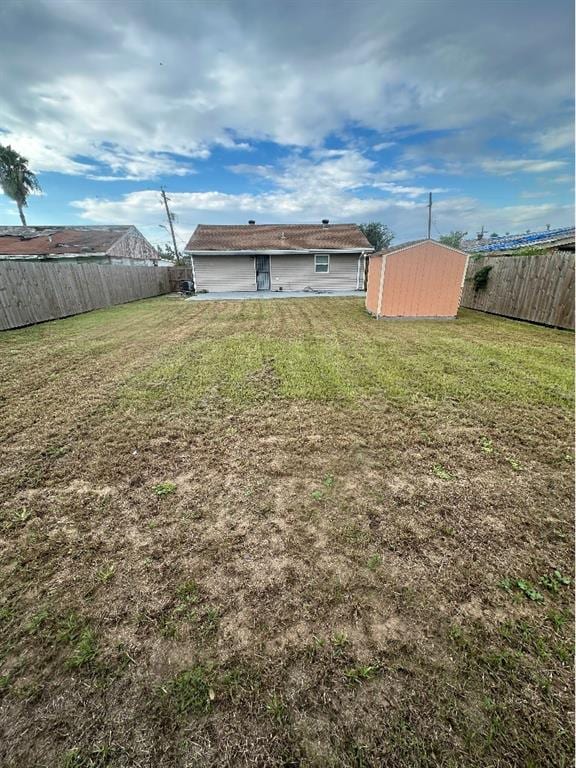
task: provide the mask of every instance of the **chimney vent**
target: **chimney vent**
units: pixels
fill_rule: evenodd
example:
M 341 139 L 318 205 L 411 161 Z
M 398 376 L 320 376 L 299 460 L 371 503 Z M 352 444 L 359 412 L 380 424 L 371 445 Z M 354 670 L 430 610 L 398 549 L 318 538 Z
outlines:
M 327 226 L 329 223 L 329 219 L 323 219 L 322 221 L 322 225 L 325 226 Z
M 255 220 L 249 220 L 248 223 L 250 225 L 255 225 Z

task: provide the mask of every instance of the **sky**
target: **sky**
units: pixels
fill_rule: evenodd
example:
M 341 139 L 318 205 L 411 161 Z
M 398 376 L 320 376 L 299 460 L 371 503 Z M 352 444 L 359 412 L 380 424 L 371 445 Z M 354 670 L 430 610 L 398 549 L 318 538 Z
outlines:
M 2 0 L 0 7 L 0 143 L 9 144 L 29 159 L 43 190 L 29 200 L 28 224 L 135 224 L 155 244 L 168 241 L 159 189 L 165 186 L 175 215 L 179 248 L 183 246 L 198 223 L 293 223 L 381 221 L 392 228 L 397 242 L 426 236 L 428 192 L 433 192 L 433 238 L 458 228 L 473 237 L 481 228 L 500 234 L 572 225 L 574 213 L 574 31 L 573 4 L 568 0 L 255 0 L 182 2 L 178 0 Z M 15 205 L 0 193 L 0 225 L 19 224 Z

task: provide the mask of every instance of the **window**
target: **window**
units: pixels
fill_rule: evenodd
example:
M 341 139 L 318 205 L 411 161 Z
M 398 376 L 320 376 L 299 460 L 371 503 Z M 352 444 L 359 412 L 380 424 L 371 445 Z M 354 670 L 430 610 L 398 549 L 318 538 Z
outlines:
M 329 273 L 329 264 L 330 254 L 315 254 L 314 259 L 314 268 L 316 273 Z

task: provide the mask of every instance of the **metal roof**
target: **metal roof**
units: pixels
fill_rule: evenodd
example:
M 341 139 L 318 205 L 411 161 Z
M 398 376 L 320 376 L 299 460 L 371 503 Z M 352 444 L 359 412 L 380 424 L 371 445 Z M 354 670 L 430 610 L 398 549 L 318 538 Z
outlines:
M 573 243 L 575 238 L 575 227 L 566 227 L 550 230 L 514 235 L 510 235 L 497 238 L 492 238 L 488 241 L 478 240 L 464 246 L 469 252 L 478 253 L 505 252 L 532 246 L 545 248 L 565 244 Z

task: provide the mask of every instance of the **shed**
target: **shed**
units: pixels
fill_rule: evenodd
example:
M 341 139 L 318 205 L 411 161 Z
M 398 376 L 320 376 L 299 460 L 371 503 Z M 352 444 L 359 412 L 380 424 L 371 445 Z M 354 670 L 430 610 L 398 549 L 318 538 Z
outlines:
M 429 239 L 401 244 L 370 256 L 366 303 L 367 310 L 377 318 L 454 318 L 459 308 L 469 254 Z

